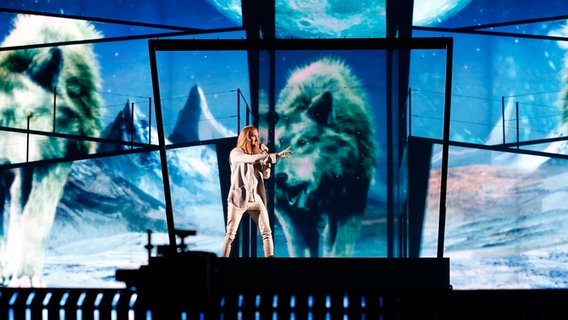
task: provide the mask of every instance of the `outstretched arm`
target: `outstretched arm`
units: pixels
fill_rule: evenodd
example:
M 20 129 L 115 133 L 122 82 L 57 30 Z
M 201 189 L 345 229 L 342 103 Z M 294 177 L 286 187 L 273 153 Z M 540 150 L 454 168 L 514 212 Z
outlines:
M 261 171 L 263 172 L 264 179 L 268 179 L 270 175 L 271 169 L 271 163 L 276 163 L 277 159 L 280 158 L 290 158 L 290 154 L 292 154 L 292 151 L 290 151 L 290 146 L 285 149 L 279 152 L 275 153 L 267 153 L 265 154 L 269 157 L 262 161 L 261 167 Z
M 278 158 L 290 158 L 290 154 L 293 154 L 290 150 L 290 146 L 285 149 L 277 153 L 268 153 L 256 154 L 250 155 L 252 154 L 246 154 L 243 150 L 239 148 L 235 148 L 231 151 L 230 156 L 230 161 L 233 163 L 261 163 L 265 164 L 276 163 Z
M 241 148 L 235 148 L 231 151 L 230 156 L 230 161 L 233 163 L 255 163 L 259 162 L 266 161 L 269 155 L 265 154 L 248 154 L 244 152 Z
M 291 146 L 288 146 L 287 148 L 277 153 L 276 152 L 277 157 L 282 158 L 290 158 L 290 154 L 294 154 L 293 153 L 290 149 L 291 149 Z

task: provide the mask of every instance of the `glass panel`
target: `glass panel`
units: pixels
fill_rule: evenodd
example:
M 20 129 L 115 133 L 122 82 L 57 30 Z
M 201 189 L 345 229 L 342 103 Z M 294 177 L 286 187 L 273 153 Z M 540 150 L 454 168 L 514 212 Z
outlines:
M 444 244 L 444 256 L 450 258 L 450 277 L 454 289 L 484 289 L 565 288 L 567 284 L 564 278 L 557 275 L 567 273 L 565 247 L 568 236 L 564 231 L 568 221 L 565 202 L 566 192 L 566 160 L 521 154 L 516 154 L 470 148 L 450 147 L 446 209 L 446 226 Z M 440 160 L 435 156 L 440 154 L 440 144 L 435 149 L 432 164 L 421 256 L 436 256 L 436 236 L 438 225 Z M 485 159 L 493 159 L 495 163 L 497 158 L 508 158 L 511 165 L 504 166 L 489 164 Z M 530 163 L 533 169 L 527 169 L 526 163 Z
M 478 1 L 466 0 L 450 1 L 444 0 L 440 1 L 418 0 L 414 0 L 413 25 L 418 26 L 432 26 L 452 28 L 476 26 L 481 25 L 533 19 L 540 19 L 544 17 L 556 17 L 561 13 L 565 12 L 565 4 L 560 1 L 547 2 L 545 6 L 543 3 L 526 0 L 516 1 L 517 0 L 496 1 Z M 545 30 L 541 29 L 540 35 L 546 35 Z M 542 26 L 547 24 L 539 24 Z
M 490 145 L 505 143 L 528 142 L 536 140 L 563 136 L 561 96 L 564 85 L 563 79 L 565 72 L 563 65 L 564 51 L 556 41 L 475 35 L 455 34 L 453 68 L 451 126 L 450 139 L 454 141 Z M 411 69 L 412 120 L 413 134 L 437 137 L 429 132 L 441 129 L 436 121 L 425 122 L 424 117 L 442 120 L 442 115 L 437 108 L 426 106 L 434 104 L 439 107 L 444 95 L 435 87 L 439 72 L 428 73 L 428 69 L 439 63 L 440 58 L 436 56 L 413 54 Z M 432 32 L 418 32 L 422 36 L 433 36 Z M 424 91 L 420 88 L 433 88 Z
M 63 287 L 122 287 L 123 283 L 115 281 L 113 275 L 116 269 L 136 269 L 148 263 L 148 254 L 144 247 L 148 240 L 148 230 L 151 230 L 151 243 L 156 246 L 169 244 L 164 203 L 164 197 L 159 152 L 151 152 L 74 162 L 47 241 L 46 260 L 43 280 L 48 286 Z M 186 249 L 219 253 L 224 236 L 223 214 L 216 154 L 214 146 L 198 146 L 168 151 L 168 162 L 176 229 L 198 231 L 196 235 L 185 239 Z M 156 247 L 152 255 L 156 255 Z
M 275 53 L 276 69 L 275 80 L 277 121 L 275 127 L 275 150 L 279 151 L 291 145 L 294 153 L 290 159 L 282 159 L 274 166 L 276 224 L 275 222 L 276 256 L 312 257 L 343 256 L 376 257 L 386 256 L 386 134 L 386 92 L 385 51 L 375 50 L 328 50 L 323 56 L 321 51 L 298 50 L 294 51 L 279 51 Z M 330 110 L 312 111 L 319 106 L 328 106 Z M 267 123 L 261 121 L 261 132 L 268 128 Z
M 157 59 L 162 109 L 164 116 L 164 130 L 178 137 L 171 142 L 182 143 L 224 138 L 237 136 L 239 131 L 239 124 L 245 124 L 247 111 L 251 112 L 247 101 L 250 101 L 248 69 L 248 63 L 246 51 L 171 51 L 157 53 Z
M 34 11 L 39 13 L 60 14 L 71 16 L 80 16 L 94 19 L 130 21 L 134 23 L 153 24 L 166 26 L 208 29 L 233 27 L 242 25 L 241 21 L 235 17 L 241 15 L 240 1 L 206 0 L 179 1 L 175 0 L 154 0 L 98 2 L 83 0 L 67 0 L 54 2 L 48 1 L 40 2 L 32 0 L 22 0 L 9 3 L 3 3 L 2 7 L 15 11 L 19 10 Z M 135 28 L 130 30 L 126 27 L 124 37 L 137 29 Z
M 147 230 L 153 230 L 152 241 L 153 245 L 167 243 L 167 231 L 164 213 L 162 180 L 159 164 L 159 152 L 153 152 L 80 161 L 74 162 L 63 192 L 61 200 L 57 205 L 56 215 L 46 243 L 45 258 L 41 280 L 49 287 L 123 287 L 124 284 L 114 280 L 114 270 L 123 268 L 134 269 L 148 262 L 148 253 L 142 246 L 147 243 Z M 46 193 L 43 208 L 45 210 L 51 202 L 57 200 L 57 188 Z M 33 229 L 28 227 L 25 232 L 32 232 L 36 235 L 41 233 L 42 228 Z M 7 233 L 14 232 L 10 228 Z M 42 211 L 44 215 L 49 212 Z M 24 238 L 28 237 L 23 233 Z
M 452 286 L 458 289 L 536 288 L 562 288 L 567 285 L 555 275 L 564 273 L 562 227 L 565 223 L 565 208 L 560 200 L 565 194 L 564 173 L 566 164 L 565 121 L 565 44 L 559 41 L 455 33 L 454 48 L 450 141 L 456 145 L 450 147 L 448 181 L 446 203 L 446 222 L 444 256 L 450 257 Z M 441 148 L 438 144 L 433 153 L 426 216 L 423 231 L 421 256 L 435 256 L 440 202 Z M 437 121 L 416 123 L 422 112 L 428 116 L 427 109 L 417 107 L 441 100 L 439 93 L 433 97 L 417 89 L 432 82 L 419 77 L 417 70 L 428 70 L 425 64 L 436 59 L 413 56 L 411 76 L 412 110 L 411 115 L 413 131 L 426 137 L 435 137 Z M 521 27 L 523 33 L 562 34 L 556 23 Z M 414 36 L 448 36 L 448 33 L 416 31 Z M 461 143 L 473 143 L 468 148 Z M 498 146 L 505 143 L 509 148 Z
M 36 285 L 59 287 L 124 287 L 123 283 L 113 281 L 116 268 L 137 268 L 147 262 L 147 230 L 153 230 L 153 244 L 167 244 L 163 181 L 159 154 L 156 150 L 157 138 L 151 74 L 149 68 L 148 44 L 146 39 L 115 42 L 103 42 L 90 45 L 80 44 L 32 48 L 28 50 L 3 51 L 0 60 L 3 77 L 0 96 L 3 132 L 1 136 L 2 170 L 0 181 L 0 199 L 3 209 L 0 218 L 0 274 L 9 276 L 1 279 L 2 285 L 26 285 L 31 277 Z M 194 84 L 200 83 L 210 91 L 197 91 L 198 103 L 206 96 L 211 116 L 199 118 L 210 122 L 216 120 L 229 128 L 237 128 L 237 104 L 247 105 L 249 80 L 246 54 L 242 52 L 221 54 L 217 52 L 198 56 L 173 54 L 162 59 L 165 68 L 160 75 L 167 84 L 164 98 L 168 103 L 165 115 L 166 138 L 170 137 L 177 122 L 183 128 L 195 128 L 197 121 L 189 124 L 179 120 Z M 191 249 L 220 252 L 224 230 L 217 161 L 214 146 L 197 146 L 168 151 L 173 204 L 177 228 L 199 228 L 198 236 L 189 240 Z M 11 37 L 22 43 L 58 42 L 66 38 L 61 33 L 76 34 L 82 27 L 73 23 L 62 29 L 52 18 L 33 18 L 27 23 L 18 26 Z M 84 157 L 96 153 L 99 158 L 73 162 L 54 162 L 50 160 L 72 157 Z M 91 144 L 82 139 L 61 138 L 61 134 L 73 134 L 98 141 Z M 51 38 L 28 30 L 32 26 L 46 28 Z M 24 161 L 50 161 L 21 167 Z M 46 134 L 24 134 L 28 127 Z M 20 269 L 39 270 L 35 273 L 18 273 Z M 240 82 L 241 95 L 237 94 L 238 86 L 230 86 Z M 106 27 L 110 24 L 98 24 L 93 28 Z M 20 265 L 17 261 L 28 261 L 29 265 Z
M 211 252 L 220 257 L 225 233 L 225 225 L 223 215 L 224 206 L 226 202 L 222 197 L 219 176 L 219 168 L 217 160 L 217 152 L 214 145 L 204 145 L 187 148 L 178 148 L 168 152 L 168 163 L 171 185 L 172 202 L 174 217 L 174 226 L 176 230 L 195 230 L 197 235 L 189 237 L 184 240 L 188 250 Z M 167 233 L 167 229 L 162 231 Z M 170 242 L 162 242 L 165 244 Z
M 411 57 L 409 79 L 409 98 L 408 102 L 409 106 L 409 133 L 413 136 L 439 139 L 443 139 L 444 111 L 444 106 L 446 79 L 446 52 L 442 50 L 411 50 Z

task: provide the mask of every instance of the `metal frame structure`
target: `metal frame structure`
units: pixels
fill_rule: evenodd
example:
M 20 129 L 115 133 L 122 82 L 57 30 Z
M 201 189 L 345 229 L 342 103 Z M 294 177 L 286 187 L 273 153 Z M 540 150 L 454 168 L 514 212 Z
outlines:
M 245 51 L 249 53 L 249 57 L 257 57 L 260 52 L 268 52 L 270 57 L 274 56 L 274 52 L 280 50 L 385 50 L 390 53 L 407 52 L 414 49 L 446 49 L 446 96 L 444 110 L 444 157 L 445 169 L 442 180 L 442 189 L 440 203 L 445 203 L 445 194 L 447 167 L 447 156 L 449 136 L 449 116 L 451 108 L 451 88 L 453 52 L 452 48 L 453 38 L 414 38 L 412 39 L 258 39 L 236 40 L 150 40 L 148 44 L 150 53 L 152 77 L 156 111 L 159 140 L 159 148 L 162 160 L 163 176 L 168 177 L 168 171 L 161 110 L 160 91 L 156 53 L 160 51 Z M 398 124 L 399 112 L 405 112 L 404 107 L 401 111 L 398 98 L 401 94 L 400 89 L 406 95 L 407 89 L 394 85 L 398 80 L 398 68 L 392 67 L 392 63 L 387 62 L 388 78 L 387 107 L 388 163 L 389 170 L 387 204 L 389 225 L 388 230 L 388 257 L 406 257 L 409 253 L 402 247 L 407 245 L 407 239 L 397 239 L 397 237 L 409 236 L 407 232 L 396 233 L 395 229 L 400 228 L 393 222 L 400 217 L 408 217 L 403 211 L 406 206 L 398 207 L 396 203 L 406 203 L 407 199 L 396 199 L 395 191 L 401 181 L 395 179 L 394 171 L 407 169 L 399 167 L 399 159 L 394 155 L 398 153 L 392 146 L 407 146 L 398 139 L 407 139 L 399 132 L 406 132 L 406 128 Z M 166 203 L 166 215 L 170 232 L 170 244 L 175 246 L 174 221 L 169 184 L 164 179 L 164 188 Z M 443 250 L 445 215 L 445 205 L 440 205 L 440 221 L 438 239 L 438 257 L 443 257 Z M 251 83 L 251 90 L 253 97 L 258 89 L 258 83 Z M 249 229 L 249 240 L 256 237 L 256 230 Z M 259 118 L 254 116 L 258 111 L 258 106 L 252 104 L 253 118 Z M 398 223 L 403 225 L 407 223 L 406 218 L 401 218 Z M 227 186 L 221 184 L 222 192 L 226 192 Z M 269 205 L 269 210 L 273 216 L 274 207 Z M 258 65 L 258 61 L 249 61 L 249 64 Z M 219 172 L 227 172 L 227 168 L 220 168 Z M 257 75 L 251 74 L 251 79 L 257 79 Z M 270 81 L 274 81 L 274 76 L 270 75 Z M 274 102 L 274 96 L 268 100 Z M 273 144 L 273 140 L 269 140 L 268 144 Z M 274 87 L 272 82 L 268 87 Z M 222 199 L 227 198 L 224 193 Z M 274 131 L 273 126 L 270 131 Z

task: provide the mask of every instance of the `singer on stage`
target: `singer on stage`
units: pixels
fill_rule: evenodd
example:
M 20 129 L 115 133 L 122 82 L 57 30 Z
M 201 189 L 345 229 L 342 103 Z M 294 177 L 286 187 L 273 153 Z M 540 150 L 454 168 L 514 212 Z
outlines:
M 239 134 L 236 147 L 230 152 L 231 184 L 227 201 L 228 205 L 226 231 L 222 252 L 222 257 L 229 257 L 234 239 L 243 215 L 247 211 L 259 228 L 263 243 L 264 257 L 274 257 L 274 248 L 268 213 L 266 206 L 266 194 L 263 180 L 270 177 L 272 164 L 276 163 L 278 158 L 289 158 L 292 153 L 289 147 L 277 153 L 269 153 L 267 147 L 260 143 L 258 129 L 254 126 L 250 125 L 242 128 Z

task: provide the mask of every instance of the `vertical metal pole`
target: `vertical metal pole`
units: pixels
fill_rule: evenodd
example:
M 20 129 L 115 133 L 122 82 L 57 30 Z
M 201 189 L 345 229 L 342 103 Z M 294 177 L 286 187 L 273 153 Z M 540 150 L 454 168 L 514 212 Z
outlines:
M 267 51 L 269 59 L 269 85 L 268 94 L 269 116 L 267 120 L 268 132 L 268 141 L 270 146 L 274 151 L 276 146 L 275 135 L 275 122 L 276 108 L 275 87 L 276 77 L 275 73 L 276 69 L 275 54 L 274 50 Z M 275 206 L 274 202 L 275 196 L 275 179 L 270 179 L 266 189 L 269 191 L 269 197 L 267 197 L 271 231 L 274 229 L 276 219 L 275 214 Z M 277 168 L 274 166 L 272 173 L 273 177 L 277 172 Z M 275 251 L 276 249 L 276 242 L 274 238 L 274 231 L 272 237 L 275 244 Z
M 249 108 L 247 106 L 245 109 L 245 125 L 247 125 L 251 124 L 250 121 L 250 113 L 251 113 Z
M 134 123 L 134 104 L 135 103 L 131 102 L 131 149 L 133 149 L 134 135 L 135 128 Z
M 149 47 L 150 62 L 154 96 L 156 99 L 155 103 L 156 117 L 156 123 L 158 136 L 159 148 L 162 170 L 162 176 L 164 189 L 166 218 L 167 223 L 170 249 L 172 252 L 176 252 L 176 248 L 175 227 L 173 218 L 173 214 L 171 193 L 168 169 L 167 156 L 165 141 L 165 138 L 161 105 L 161 101 L 156 56 L 156 52 L 154 46 L 154 41 L 150 40 L 148 43 Z
M 516 127 L 517 145 L 517 149 L 519 149 L 520 136 L 518 135 L 520 134 L 519 129 L 520 131 L 519 127 L 520 123 L 519 118 L 519 104 L 520 103 L 516 102 Z
M 503 144 L 507 143 L 506 142 L 505 119 L 505 103 L 504 96 L 502 96 L 501 105 L 502 103 L 502 124 Z
M 151 238 L 152 231 L 151 229 L 147 229 L 147 245 L 144 247 L 147 249 L 148 257 L 148 263 L 150 262 L 151 258 L 152 250 L 154 246 L 152 245 Z
M 28 114 L 27 119 L 27 123 L 26 142 L 26 162 L 29 162 L 29 138 L 30 122 L 31 114 Z
M 148 131 L 148 144 L 151 144 L 151 136 L 152 120 L 151 109 L 152 99 L 150 96 L 149 100 L 148 111 L 149 118 Z
M 238 88 L 237 91 L 237 129 L 236 131 L 237 133 L 240 132 L 241 128 L 240 119 L 241 110 L 240 101 L 240 88 Z
M 387 82 L 387 97 L 386 120 L 387 148 L 387 180 L 387 258 L 393 258 L 395 254 L 396 237 L 395 222 L 394 190 L 394 176 L 393 171 L 395 167 L 394 160 L 393 132 L 393 116 L 395 109 L 397 95 L 392 92 L 396 91 L 393 88 L 398 81 L 398 79 L 394 79 L 394 74 L 397 70 L 394 66 L 399 64 L 395 59 L 395 50 L 387 50 L 387 79 L 391 80 Z
M 411 123 L 412 111 L 412 102 L 411 89 L 409 86 L 408 91 L 408 113 L 407 117 L 408 117 L 407 121 L 408 131 L 408 136 L 412 136 L 412 127 Z
M 451 100 L 453 57 L 453 39 L 448 37 L 449 44 L 447 45 L 446 68 L 445 98 L 444 117 L 443 142 L 442 161 L 441 186 L 439 211 L 439 221 L 437 257 L 443 259 L 445 230 L 446 214 L 446 194 L 447 186 L 448 164 L 449 142 L 450 130 Z

